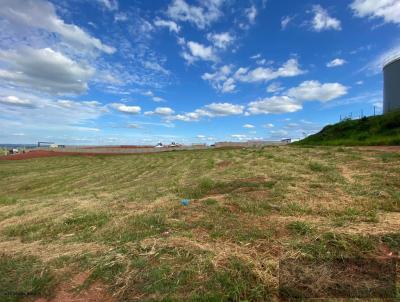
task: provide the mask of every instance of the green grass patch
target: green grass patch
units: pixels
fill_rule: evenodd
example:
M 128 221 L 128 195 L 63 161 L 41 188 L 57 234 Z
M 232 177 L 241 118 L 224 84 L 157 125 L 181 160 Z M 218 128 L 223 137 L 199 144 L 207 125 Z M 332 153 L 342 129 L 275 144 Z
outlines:
M 303 236 L 311 234 L 313 232 L 313 228 L 311 227 L 309 223 L 302 221 L 295 221 L 288 223 L 286 227 L 292 234 L 297 235 L 301 235 Z
M 111 226 L 99 234 L 100 240 L 105 242 L 114 244 L 119 243 L 135 242 L 151 236 L 160 236 L 161 234 L 169 229 L 169 225 L 167 223 L 165 215 L 161 213 L 151 213 L 145 214 L 134 215 L 126 218 L 121 221 L 117 221 L 111 224 Z
M 318 172 L 327 172 L 333 169 L 331 167 L 326 165 L 322 163 L 313 161 L 314 162 L 310 162 L 308 165 L 311 171 Z
M 11 256 L 0 254 L 0 301 L 5 302 L 13 302 L 20 301 L 30 296 L 43 297 L 50 297 L 55 285 L 55 280 L 53 275 L 47 267 L 34 257 L 16 256 Z
M 0 206 L 2 206 L 13 205 L 17 203 L 19 201 L 15 198 L 11 197 L 0 196 Z
M 400 145 L 400 111 L 398 111 L 379 116 L 367 117 L 357 120 L 345 120 L 333 125 L 329 125 L 325 127 L 318 133 L 310 136 L 293 144 L 300 145 L 319 145 L 336 146 L 345 145 L 349 146 L 364 145 Z
M 19 237 L 24 242 L 28 242 L 40 240 L 49 241 L 58 239 L 60 235 L 65 234 L 69 235 L 71 239 L 81 241 L 92 241 L 95 231 L 106 224 L 109 220 L 108 214 L 100 212 L 75 211 L 71 216 L 61 220 L 43 219 L 30 222 L 26 222 L 19 224 L 10 225 L 3 230 L 3 234 L 9 237 Z
M 339 234 L 327 232 L 321 235 L 308 241 L 295 244 L 295 247 L 299 249 L 303 254 L 316 258 L 325 258 L 350 257 L 364 256 L 375 251 L 377 240 L 368 236 Z

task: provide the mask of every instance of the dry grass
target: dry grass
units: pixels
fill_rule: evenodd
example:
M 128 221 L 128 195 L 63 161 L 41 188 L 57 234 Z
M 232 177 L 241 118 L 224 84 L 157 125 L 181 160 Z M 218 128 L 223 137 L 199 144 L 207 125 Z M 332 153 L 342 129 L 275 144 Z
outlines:
M 311 257 L 317 259 L 326 257 L 385 256 L 398 254 L 400 247 L 400 162 L 396 153 L 377 150 L 361 150 L 350 148 L 322 148 L 272 147 L 263 149 L 237 149 L 173 152 L 157 154 L 82 157 L 72 156 L 0 162 L 0 250 L 5 263 L 10 263 L 29 273 L 25 256 L 34 257 L 36 265 L 41 265 L 53 276 L 40 282 L 34 294 L 50 300 L 61 294 L 77 301 L 93 290 L 92 286 L 106 288 L 114 299 L 123 301 L 182 300 L 209 301 L 232 300 L 264 301 L 278 299 L 278 261 L 287 258 Z M 73 278 L 84 272 L 87 276 L 78 294 L 72 295 L 64 291 L 73 283 Z M 0 286 L 7 284 L 9 292 L 35 287 L 31 284 L 21 286 L 18 280 L 2 284 L 0 279 Z M 185 207 L 180 204 L 181 198 L 190 198 L 190 204 Z M 53 292 L 44 283 L 48 279 Z M 4 269 L 6 275 L 13 275 Z

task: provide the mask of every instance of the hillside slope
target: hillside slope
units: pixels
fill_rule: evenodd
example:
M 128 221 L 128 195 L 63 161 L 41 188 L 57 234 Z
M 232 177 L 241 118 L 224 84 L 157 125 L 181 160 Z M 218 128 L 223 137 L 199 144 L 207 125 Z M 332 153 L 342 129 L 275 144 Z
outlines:
M 329 125 L 323 128 L 319 133 L 312 135 L 301 141 L 294 144 L 303 145 L 383 145 L 400 145 L 400 111 L 384 115 L 371 117 L 367 117 L 357 120 L 347 120 L 333 125 Z

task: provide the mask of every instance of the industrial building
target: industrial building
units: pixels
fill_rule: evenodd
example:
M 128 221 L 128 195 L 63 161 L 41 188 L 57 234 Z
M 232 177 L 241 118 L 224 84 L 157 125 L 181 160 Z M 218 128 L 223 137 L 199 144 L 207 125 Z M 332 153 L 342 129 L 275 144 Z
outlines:
M 385 63 L 383 68 L 384 82 L 384 94 L 383 113 L 385 114 L 389 112 L 400 110 L 400 53 L 395 57 L 390 59 Z

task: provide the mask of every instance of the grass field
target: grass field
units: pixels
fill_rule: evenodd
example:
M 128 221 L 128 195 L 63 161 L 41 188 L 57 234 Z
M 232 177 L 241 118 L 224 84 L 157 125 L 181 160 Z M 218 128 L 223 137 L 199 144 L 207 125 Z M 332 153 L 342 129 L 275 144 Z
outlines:
M 278 264 L 280 259 L 304 257 L 311 259 L 341 257 L 397 255 L 400 248 L 400 153 L 364 150 L 338 147 L 320 147 L 306 148 L 286 146 L 257 149 L 186 151 L 118 156 L 71 156 L 0 162 L 0 301 L 32 301 L 41 296 L 43 301 L 65 301 L 69 297 L 85 297 L 86 302 L 97 297 L 99 301 L 261 301 L 276 300 L 278 288 Z M 188 206 L 180 205 L 181 198 L 191 199 Z

